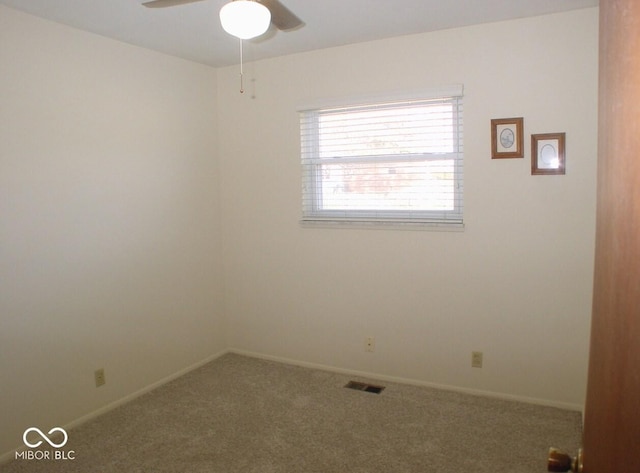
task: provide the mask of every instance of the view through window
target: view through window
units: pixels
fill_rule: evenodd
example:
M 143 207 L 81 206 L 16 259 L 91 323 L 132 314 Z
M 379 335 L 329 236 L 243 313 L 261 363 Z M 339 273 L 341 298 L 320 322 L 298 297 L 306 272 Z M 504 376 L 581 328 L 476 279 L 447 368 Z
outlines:
M 462 97 L 446 97 L 437 99 L 381 103 L 352 107 L 318 109 L 301 113 L 301 132 L 303 175 L 303 220 L 432 222 L 437 223 L 462 223 Z

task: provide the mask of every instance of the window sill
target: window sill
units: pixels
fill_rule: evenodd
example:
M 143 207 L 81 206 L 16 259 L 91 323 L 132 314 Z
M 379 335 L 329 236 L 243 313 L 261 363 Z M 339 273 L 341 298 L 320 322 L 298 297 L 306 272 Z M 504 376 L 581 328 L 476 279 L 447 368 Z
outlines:
M 320 219 L 304 219 L 300 221 L 301 228 L 320 228 L 343 229 L 360 229 L 383 230 L 407 230 L 430 231 L 455 232 L 463 232 L 465 228 L 464 223 L 421 221 L 404 221 L 382 220 L 342 220 Z

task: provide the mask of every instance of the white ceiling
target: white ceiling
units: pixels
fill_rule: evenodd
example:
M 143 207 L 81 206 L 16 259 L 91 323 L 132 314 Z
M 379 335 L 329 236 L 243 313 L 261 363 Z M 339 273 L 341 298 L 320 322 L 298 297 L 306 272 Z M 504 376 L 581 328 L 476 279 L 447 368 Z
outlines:
M 482 23 L 492 22 L 597 6 L 599 0 L 280 0 L 306 23 L 304 27 L 292 32 L 269 31 L 263 38 L 245 44 L 246 60 L 252 60 L 390 37 Z M 224 33 L 218 19 L 219 9 L 229 0 L 211 0 L 163 9 L 148 9 L 141 5 L 145 0 L 0 0 L 1 4 L 61 23 L 133 44 L 214 66 L 224 66 L 239 62 L 238 40 Z

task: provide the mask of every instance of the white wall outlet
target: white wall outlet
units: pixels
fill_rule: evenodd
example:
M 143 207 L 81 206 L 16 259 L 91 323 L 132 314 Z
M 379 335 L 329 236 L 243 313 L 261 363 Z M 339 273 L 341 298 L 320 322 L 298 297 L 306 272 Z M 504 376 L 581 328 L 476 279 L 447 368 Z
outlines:
M 471 362 L 471 366 L 475 368 L 482 368 L 483 362 L 483 353 L 478 351 L 473 351 L 472 353 Z
M 95 383 L 96 387 L 99 387 L 105 385 L 106 383 L 105 373 L 103 368 L 100 368 L 94 372 Z
M 375 350 L 375 337 L 366 337 L 365 342 L 365 351 L 368 352 L 374 352 Z

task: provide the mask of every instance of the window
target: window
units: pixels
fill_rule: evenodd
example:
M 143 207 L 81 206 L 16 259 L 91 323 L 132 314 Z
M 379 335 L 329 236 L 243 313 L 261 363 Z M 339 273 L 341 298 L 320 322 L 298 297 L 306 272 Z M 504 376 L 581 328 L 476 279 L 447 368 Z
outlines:
M 365 105 L 319 108 L 300 112 L 301 154 L 303 172 L 303 221 L 407 223 L 462 226 L 463 159 L 462 132 L 462 88 L 457 86 L 455 91 L 425 98 L 381 101 Z

